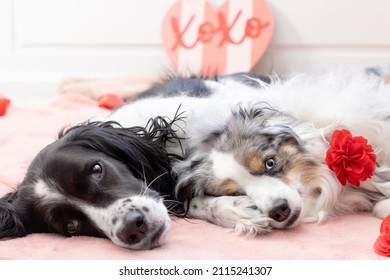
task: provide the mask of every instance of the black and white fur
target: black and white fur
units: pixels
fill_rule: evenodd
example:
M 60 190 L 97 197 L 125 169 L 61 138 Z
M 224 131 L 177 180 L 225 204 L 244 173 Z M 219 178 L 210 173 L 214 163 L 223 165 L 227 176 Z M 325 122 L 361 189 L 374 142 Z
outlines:
M 380 218 L 390 214 L 390 87 L 373 71 L 351 71 L 335 70 L 327 73 L 293 75 L 288 77 L 263 77 L 245 73 L 205 79 L 191 78 L 187 79 L 177 78 L 151 88 L 135 102 L 124 105 L 108 118 L 118 121 L 125 126 L 133 125 L 133 121 L 141 122 L 155 115 L 173 116 L 179 107 L 186 121 L 176 129 L 185 142 L 167 145 L 167 151 L 184 155 L 184 159 L 174 163 L 173 167 L 178 175 L 176 194 L 178 199 L 187 204 L 189 216 L 201 219 L 251 235 L 268 232 L 275 228 L 288 228 L 304 222 L 319 222 L 333 215 L 362 211 L 371 211 Z M 349 185 L 343 187 L 325 163 L 326 152 L 329 147 L 330 136 L 335 129 L 348 129 L 355 135 L 364 136 L 374 148 L 377 156 L 377 167 L 372 178 L 362 183 L 359 188 Z M 389 73 L 390 66 L 381 70 Z
M 24 179 L 15 192 L 7 194 L 0 201 L 0 238 L 20 237 L 30 233 L 54 232 L 65 236 L 84 235 L 110 238 L 117 245 L 131 249 L 148 249 L 158 246 L 163 243 L 170 224 L 170 217 L 164 201 L 168 202 L 173 198 L 172 191 L 176 178 L 171 169 L 170 158 L 162 147 L 163 142 L 169 139 L 169 126 L 159 125 L 158 118 L 145 129 L 141 127 L 121 128 L 118 124 L 111 122 L 93 122 L 81 124 L 61 132 L 58 139 L 44 148 L 34 159 L 30 165 Z
M 296 75 L 282 79 L 277 77 L 261 77 L 245 73 L 205 79 L 193 78 L 175 78 L 153 87 L 136 100 L 123 106 L 101 121 L 75 127 L 60 135 L 59 139 L 41 151 L 31 164 L 25 178 L 16 191 L 2 198 L 0 204 L 0 238 L 22 236 L 34 232 L 55 232 L 65 235 L 90 235 L 108 237 L 117 245 L 132 249 L 148 249 L 160 245 L 170 224 L 167 208 L 163 204 L 162 195 L 186 204 L 189 216 L 202 219 L 250 235 L 267 232 L 275 228 L 288 228 L 304 222 L 321 221 L 332 215 L 367 210 L 382 218 L 390 212 L 390 86 L 375 74 L 363 71 L 356 73 L 334 71 L 320 75 L 308 74 Z M 334 174 L 324 163 L 331 133 L 337 128 L 347 128 L 354 134 L 366 137 L 375 150 L 378 162 L 374 175 L 358 188 L 349 185 L 342 187 Z M 147 133 L 139 133 L 139 127 L 158 116 L 176 117 L 180 111 L 182 119 L 167 125 L 175 137 L 158 137 L 162 142 Z M 171 160 L 169 154 L 181 155 L 182 159 Z M 116 121 L 123 127 L 106 122 Z

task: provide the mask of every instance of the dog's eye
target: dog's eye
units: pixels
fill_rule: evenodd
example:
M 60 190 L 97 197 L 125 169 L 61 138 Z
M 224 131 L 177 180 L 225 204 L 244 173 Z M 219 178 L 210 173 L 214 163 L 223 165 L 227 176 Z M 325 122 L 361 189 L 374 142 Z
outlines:
M 275 164 L 276 164 L 274 159 L 272 158 L 270 158 L 266 160 L 265 163 L 266 170 L 268 171 L 272 170 L 275 166 Z
M 101 175 L 103 171 L 102 167 L 101 165 L 96 163 L 97 164 L 93 164 L 90 170 L 91 175 L 96 179 L 100 179 Z
M 78 220 L 70 220 L 65 224 L 65 228 L 66 232 L 70 234 L 71 235 L 76 235 L 80 228 L 80 224 Z

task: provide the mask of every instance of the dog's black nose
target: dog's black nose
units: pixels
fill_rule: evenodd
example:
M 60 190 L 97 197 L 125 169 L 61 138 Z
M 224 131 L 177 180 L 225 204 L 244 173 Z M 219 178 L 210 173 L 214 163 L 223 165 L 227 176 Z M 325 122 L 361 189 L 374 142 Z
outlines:
M 288 201 L 285 199 L 277 199 L 274 203 L 274 204 L 272 208 L 269 212 L 269 217 L 278 222 L 282 222 L 286 220 L 289 216 L 291 214 L 291 210 L 289 206 Z
M 128 244 L 135 244 L 141 241 L 145 235 L 147 231 L 147 225 L 144 220 L 142 213 L 137 210 L 136 210 L 129 212 L 129 213 L 124 221 L 123 228 L 119 231 L 118 236 L 119 239 Z

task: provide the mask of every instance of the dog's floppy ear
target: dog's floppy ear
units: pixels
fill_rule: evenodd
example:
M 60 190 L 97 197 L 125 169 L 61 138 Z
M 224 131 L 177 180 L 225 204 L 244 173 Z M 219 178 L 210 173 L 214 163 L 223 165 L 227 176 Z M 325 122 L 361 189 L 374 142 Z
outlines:
M 239 130 L 243 127 L 246 127 L 242 124 L 249 123 L 254 123 L 260 130 L 260 134 L 267 136 L 280 142 L 280 144 L 285 144 L 289 143 L 297 146 L 301 146 L 302 142 L 300 138 L 292 128 L 284 124 L 273 123 L 269 123 L 269 119 L 276 119 L 283 116 L 283 114 L 275 109 L 271 107 L 266 103 L 260 102 L 249 108 L 242 107 L 238 110 L 233 112 L 232 117 L 233 115 L 234 122 L 231 123 L 236 125 L 232 127 Z M 252 129 L 249 125 L 248 127 Z
M 275 140 L 279 142 L 278 144 L 290 144 L 298 146 L 302 146 L 302 141 L 298 135 L 297 135 L 293 129 L 287 126 L 281 125 L 272 125 L 274 126 L 265 127 L 262 131 L 263 135 L 273 136 Z
M 22 214 L 18 210 L 15 202 L 17 198 L 17 190 L 16 192 L 10 193 L 6 195 L 0 199 L 0 239 L 6 238 L 19 237 L 26 236 L 27 232 L 22 220 Z

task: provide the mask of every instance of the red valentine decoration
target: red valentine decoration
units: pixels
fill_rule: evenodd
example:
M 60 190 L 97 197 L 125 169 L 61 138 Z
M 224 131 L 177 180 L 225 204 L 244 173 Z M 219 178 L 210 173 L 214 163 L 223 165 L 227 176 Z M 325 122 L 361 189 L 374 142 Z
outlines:
M 214 6 L 207 0 L 182 0 L 175 3 L 167 12 L 162 25 L 162 44 L 172 64 L 180 74 L 199 74 L 206 76 L 245 71 L 250 71 L 264 53 L 271 40 L 274 23 L 271 9 L 265 0 L 251 0 L 227 1 L 218 8 Z
M 390 257 L 390 214 L 383 219 L 380 229 L 380 236 L 379 236 L 374 244 L 374 248 L 375 252 L 381 255 L 385 256 Z
M 347 181 L 353 185 L 359 187 L 361 181 L 364 181 L 372 176 L 375 169 L 376 160 L 376 156 L 372 147 L 364 137 L 358 136 L 353 137 L 350 131 L 345 129 L 334 131 L 330 143 L 330 147 L 326 154 L 326 162 L 331 170 L 335 172 L 338 179 L 343 186 L 345 186 Z
M 7 109 L 10 103 L 10 99 L 4 97 L 0 97 L 0 116 L 6 115 L 5 114 Z
M 124 104 L 124 100 L 120 97 L 117 95 L 113 93 L 110 93 L 102 95 L 98 97 L 97 98 L 98 106 L 108 109 L 114 109 L 119 106 L 123 104 Z

